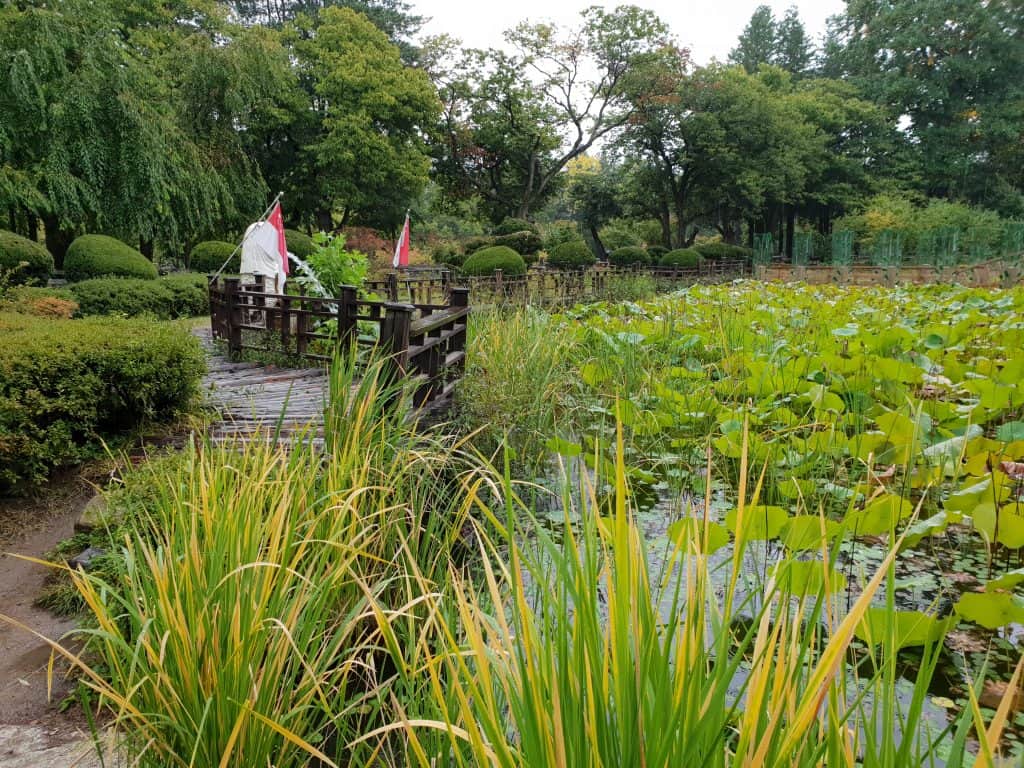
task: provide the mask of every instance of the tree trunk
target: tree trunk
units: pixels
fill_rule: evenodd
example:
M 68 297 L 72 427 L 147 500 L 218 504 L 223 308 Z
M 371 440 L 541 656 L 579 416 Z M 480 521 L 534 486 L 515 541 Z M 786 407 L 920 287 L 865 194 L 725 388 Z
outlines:
M 685 202 L 682 194 L 678 193 L 674 195 L 674 203 L 676 218 L 676 247 L 681 248 L 685 247 L 686 236 Z
M 39 220 L 36 214 L 30 212 L 26 212 L 27 222 L 28 220 L 29 237 L 33 242 L 38 242 L 39 234 Z
M 671 215 L 667 201 L 662 198 L 659 205 L 659 220 L 661 225 L 662 237 L 662 245 L 670 250 L 672 246 L 671 239 L 672 234 L 671 227 Z
M 315 214 L 315 219 L 318 230 L 329 234 L 333 229 L 333 218 L 331 212 L 325 209 L 318 209 Z
M 74 238 L 74 232 L 69 230 L 61 230 L 57 217 L 53 215 L 43 216 L 43 221 L 45 232 L 45 245 L 53 256 L 57 268 L 62 268 L 65 255 L 68 248 Z
M 151 261 L 153 261 L 154 249 L 154 241 L 151 239 L 140 238 L 140 243 L 139 250 L 145 257 Z
M 604 246 L 599 237 L 597 228 L 592 225 L 588 225 L 588 228 L 594 243 L 595 248 L 597 252 L 598 258 L 602 261 L 607 261 L 608 255 Z

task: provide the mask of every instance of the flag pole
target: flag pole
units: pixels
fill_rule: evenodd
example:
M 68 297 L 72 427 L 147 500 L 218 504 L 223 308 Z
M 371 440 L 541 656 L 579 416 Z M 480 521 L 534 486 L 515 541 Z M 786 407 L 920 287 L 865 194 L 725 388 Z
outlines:
M 242 248 L 250 233 L 246 233 L 238 244 L 218 270 L 214 273 L 209 282 L 212 285 L 222 273 L 238 251 Z M 283 196 L 283 191 L 280 191 L 258 219 L 258 221 L 264 221 L 276 204 L 277 205 Z

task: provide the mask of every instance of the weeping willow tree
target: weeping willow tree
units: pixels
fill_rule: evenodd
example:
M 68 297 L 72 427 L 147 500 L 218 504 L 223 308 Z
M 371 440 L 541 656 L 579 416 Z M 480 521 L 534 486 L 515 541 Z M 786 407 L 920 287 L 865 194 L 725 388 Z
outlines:
M 118 0 L 59 0 L 0 8 L 0 212 L 7 211 L 10 227 L 35 237 L 41 220 L 48 246 L 59 261 L 72 237 L 84 231 L 112 233 L 149 249 L 156 243 L 172 253 L 198 238 L 222 231 L 262 210 L 267 190 L 257 166 L 246 158 L 241 138 L 254 113 L 267 109 L 265 90 L 281 87 L 288 75 L 287 56 L 263 30 L 250 30 L 231 37 L 203 5 L 137 3 L 132 14 Z

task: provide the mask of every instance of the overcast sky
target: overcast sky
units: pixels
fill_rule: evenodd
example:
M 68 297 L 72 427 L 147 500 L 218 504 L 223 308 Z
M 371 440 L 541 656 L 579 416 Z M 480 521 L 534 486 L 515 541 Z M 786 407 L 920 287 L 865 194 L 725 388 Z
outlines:
M 827 17 L 840 11 L 844 5 L 843 0 L 633 0 L 633 4 L 652 10 L 666 22 L 680 42 L 691 49 L 695 62 L 705 64 L 713 57 L 724 60 L 755 9 L 762 4 L 770 5 L 779 19 L 790 5 L 796 5 L 809 33 L 816 41 L 825 32 Z M 629 1 L 602 2 L 596 0 L 461 0 L 412 0 L 415 11 L 432 19 L 422 32 L 428 35 L 447 33 L 459 38 L 469 47 L 495 47 L 503 45 L 502 32 L 527 18 L 533 21 L 545 20 L 570 25 L 576 23 L 580 10 L 594 4 L 613 7 Z

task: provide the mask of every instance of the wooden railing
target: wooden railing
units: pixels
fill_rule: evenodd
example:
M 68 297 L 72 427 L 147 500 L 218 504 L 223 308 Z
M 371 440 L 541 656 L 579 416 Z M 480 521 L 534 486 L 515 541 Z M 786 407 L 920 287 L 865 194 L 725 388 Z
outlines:
M 222 278 L 210 283 L 209 290 L 212 332 L 215 339 L 223 341 L 230 356 L 237 357 L 248 351 L 273 354 L 290 361 L 324 364 L 353 345 L 378 347 L 386 353 L 395 375 L 415 381 L 414 404 L 421 406 L 449 396 L 464 369 L 467 321 L 470 312 L 468 288 L 450 287 L 448 301 L 441 303 L 407 303 L 359 299 L 356 287 L 344 286 L 333 299 L 267 292 L 261 280 L 243 285 L 240 278 Z

